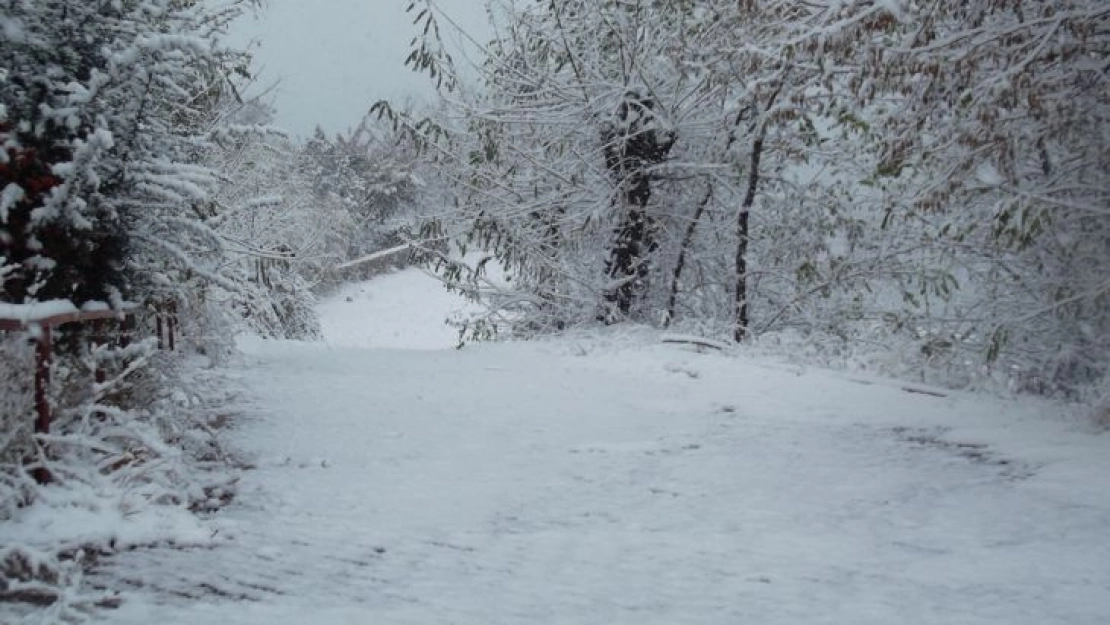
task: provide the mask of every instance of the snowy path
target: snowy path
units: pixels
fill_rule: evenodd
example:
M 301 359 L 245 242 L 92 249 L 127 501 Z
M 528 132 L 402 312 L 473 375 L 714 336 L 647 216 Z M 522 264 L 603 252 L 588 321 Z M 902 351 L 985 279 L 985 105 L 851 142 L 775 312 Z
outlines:
M 1104 623 L 1110 620 L 1110 499 L 1104 481 L 1110 470 L 1109 440 L 1073 430 L 1029 406 L 968 397 L 938 397 L 907 392 L 894 383 L 869 381 L 658 345 L 587 351 L 573 344 L 487 345 L 465 350 L 411 350 L 256 342 L 248 344 L 244 381 L 258 399 L 237 434 L 257 455 L 258 469 L 245 475 L 242 495 L 219 519 L 226 544 L 216 549 L 142 551 L 114 557 L 98 577 L 135 586 L 121 609 L 102 614 L 107 623 L 348 624 L 935 623 Z M 376 338 L 358 338 L 359 308 L 374 311 L 357 297 L 325 306 L 330 336 L 348 344 L 373 345 Z M 402 340 L 409 317 L 400 317 L 387 336 Z M 430 346 L 434 339 L 409 334 L 415 345 Z

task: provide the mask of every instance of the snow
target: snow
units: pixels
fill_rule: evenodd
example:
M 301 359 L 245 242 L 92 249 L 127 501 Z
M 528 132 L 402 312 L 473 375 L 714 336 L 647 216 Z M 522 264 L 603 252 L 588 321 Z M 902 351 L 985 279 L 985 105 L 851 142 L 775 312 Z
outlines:
M 111 306 L 107 302 L 95 301 L 88 301 L 82 304 L 81 309 L 84 312 L 105 312 L 111 310 Z M 128 304 L 127 307 L 134 307 L 134 304 Z
M 41 505 L 30 507 L 19 520 L 5 525 L 4 542 L 14 545 L 26 545 L 45 551 L 60 545 L 65 549 L 92 544 L 112 544 L 121 549 L 142 545 L 156 544 L 170 540 L 177 545 L 213 545 L 211 529 L 183 506 L 148 506 L 138 515 L 129 514 L 130 510 L 143 507 L 144 501 L 127 501 L 127 497 L 103 499 L 103 493 L 88 492 L 77 498 L 71 489 L 54 493 L 51 488 L 43 489 Z
M 83 303 L 79 310 L 71 301 L 59 299 L 21 304 L 15 304 L 0 302 L 0 322 L 16 322 L 24 326 L 35 326 L 30 329 L 34 332 L 38 332 L 40 323 L 56 317 L 81 313 L 106 313 L 112 310 L 111 306 L 105 302 L 91 301 Z M 134 304 L 123 302 L 118 302 L 123 309 L 133 308 Z
M 424 275 L 411 269 L 346 289 L 321 305 L 325 343 L 242 340 L 241 382 L 252 392 L 234 435 L 255 455 L 256 468 L 244 474 L 238 499 L 210 521 L 217 547 L 133 550 L 105 559 L 90 577 L 92 584 L 122 590 L 122 606 L 97 613 L 98 622 L 118 624 L 427 623 L 720 624 L 879 623 L 1101 623 L 1110 621 L 1110 554 L 1109 438 L 1086 431 L 1054 404 L 967 395 L 824 371 L 808 371 L 740 353 L 662 342 L 652 332 L 630 333 L 623 339 L 579 337 L 529 343 L 485 344 L 454 351 L 454 332 L 440 322 L 447 311 L 465 306 Z
M 476 310 L 476 306 L 464 301 L 418 269 L 410 268 L 382 276 L 373 281 L 345 286 L 334 296 L 322 302 L 319 308 L 324 339 L 329 345 L 370 348 L 438 349 L 453 347 L 458 344 L 458 330 L 445 322 L 450 317 Z
M 985 162 L 979 164 L 975 173 L 979 182 L 988 187 L 996 187 L 1003 184 L 1003 179 L 1001 174 L 993 164 Z
M 25 198 L 25 193 L 22 187 L 15 183 L 8 183 L 0 192 L 0 222 L 7 223 L 9 211 Z M 0 111 L 0 119 L 3 119 L 2 111 Z
M 40 321 L 54 316 L 77 313 L 79 311 L 74 304 L 68 300 L 50 300 L 48 301 L 36 302 L 25 304 L 0 303 L 0 319 L 19 321 L 25 323 Z

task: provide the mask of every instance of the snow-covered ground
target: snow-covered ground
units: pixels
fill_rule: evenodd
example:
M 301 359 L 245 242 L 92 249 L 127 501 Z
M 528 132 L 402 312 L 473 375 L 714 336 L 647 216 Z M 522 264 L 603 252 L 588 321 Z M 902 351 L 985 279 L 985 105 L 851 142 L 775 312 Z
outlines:
M 100 613 L 101 622 L 120 624 L 629 624 L 1110 623 L 1110 438 L 1090 433 L 1049 404 L 1004 401 L 822 371 L 805 371 L 768 360 L 660 343 L 651 333 L 518 344 L 485 344 L 454 351 L 455 332 L 440 321 L 456 302 L 420 272 L 409 270 L 351 288 L 322 304 L 325 344 L 246 340 L 240 377 L 254 398 L 236 428 L 237 444 L 255 454 L 257 468 L 245 474 L 240 497 L 214 520 L 214 548 L 136 550 L 106 559 L 90 582 L 124 590 L 122 607 Z
M 336 347 L 407 349 L 446 349 L 458 345 L 458 330 L 446 322 L 448 318 L 474 310 L 476 306 L 447 291 L 440 283 L 417 269 L 410 269 L 379 276 L 370 282 L 348 285 L 333 296 L 321 302 L 318 307 L 322 329 L 327 343 Z

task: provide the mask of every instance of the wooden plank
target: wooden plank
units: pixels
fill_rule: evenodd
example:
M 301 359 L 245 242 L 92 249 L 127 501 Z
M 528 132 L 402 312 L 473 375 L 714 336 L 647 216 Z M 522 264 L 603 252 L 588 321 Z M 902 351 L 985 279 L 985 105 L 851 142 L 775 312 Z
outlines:
M 96 311 L 83 311 L 59 314 L 38 319 L 6 318 L 0 317 L 0 330 L 24 330 L 34 327 L 51 327 L 67 323 L 81 322 L 113 318 L 122 319 L 132 314 L 126 311 L 106 310 L 98 310 Z

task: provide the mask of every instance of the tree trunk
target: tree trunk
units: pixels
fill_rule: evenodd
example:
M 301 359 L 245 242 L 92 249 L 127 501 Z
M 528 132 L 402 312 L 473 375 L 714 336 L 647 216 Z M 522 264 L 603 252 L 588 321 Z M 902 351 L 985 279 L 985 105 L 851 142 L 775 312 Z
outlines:
M 692 244 L 697 225 L 712 199 L 715 191 L 711 181 L 705 195 L 699 205 L 683 238 L 672 279 L 671 287 L 669 293 L 664 328 L 669 327 L 673 320 L 676 312 L 676 303 L 681 275 L 684 270 L 688 249 Z M 747 109 L 741 109 L 736 115 L 733 125 L 728 134 L 722 155 L 726 155 L 734 144 L 737 138 L 736 129 L 744 119 Z
M 738 218 L 738 239 L 736 259 L 737 282 L 735 304 L 735 331 L 734 338 L 738 343 L 747 338 L 749 326 L 748 275 L 747 257 L 748 253 L 750 211 L 753 206 L 759 180 L 759 167 L 762 154 L 764 137 L 762 131 L 753 144 L 747 189 Z
M 611 323 L 628 317 L 634 302 L 642 294 L 649 271 L 649 254 L 655 249 L 654 224 L 647 211 L 652 192 L 651 186 L 652 176 L 650 168 L 663 162 L 675 142 L 675 137 L 669 132 L 658 133 L 653 129 L 644 129 L 643 124 L 654 117 L 652 100 L 630 91 L 615 116 L 617 125 L 604 133 L 606 166 L 624 195 L 622 204 L 627 211 L 616 233 L 607 264 L 606 275 L 613 283 L 604 295 L 606 308 L 600 317 L 604 322 Z
M 647 255 L 654 246 L 654 239 L 645 209 L 650 192 L 634 198 L 631 192 L 628 198 L 630 204 L 634 199 L 639 202 L 631 206 L 624 222 L 621 226 L 610 254 L 609 267 L 609 277 L 618 283 L 607 294 L 607 298 L 613 309 L 610 314 L 619 312 L 622 317 L 627 317 L 648 273 Z
M 668 328 L 675 317 L 677 297 L 682 272 L 684 271 L 687 253 L 689 248 L 692 244 L 697 225 L 711 200 L 713 195 L 713 188 L 711 184 L 699 205 L 684 235 L 673 273 L 667 301 L 666 314 L 663 324 L 663 328 Z

